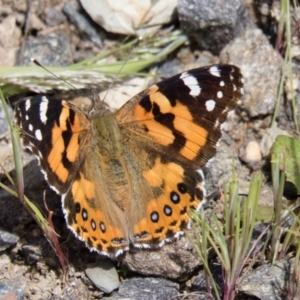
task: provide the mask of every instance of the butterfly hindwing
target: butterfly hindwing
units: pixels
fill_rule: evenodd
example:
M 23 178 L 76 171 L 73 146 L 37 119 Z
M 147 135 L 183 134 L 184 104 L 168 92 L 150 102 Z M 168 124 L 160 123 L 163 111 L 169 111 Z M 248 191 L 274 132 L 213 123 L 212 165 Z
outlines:
M 74 179 L 68 192 L 63 195 L 63 206 L 67 222 L 69 227 L 75 234 L 80 239 L 84 241 L 88 247 L 97 251 L 102 254 L 112 256 L 116 256 L 129 248 L 129 242 L 126 218 L 122 209 L 116 200 L 114 202 L 115 190 L 107 190 L 107 183 L 104 177 L 98 174 L 105 173 L 105 167 L 97 157 L 97 155 L 92 155 L 93 148 L 88 146 L 86 154 L 92 159 L 84 159 L 79 171 Z M 97 181 L 93 180 L 97 177 Z
M 126 147 L 126 151 L 124 156 L 127 162 L 128 172 L 133 183 L 130 205 L 126 208 L 125 213 L 127 217 L 131 236 L 131 242 L 137 247 L 143 247 L 150 248 L 162 246 L 165 240 L 171 240 L 177 234 L 178 237 L 188 225 L 191 208 L 196 210 L 203 198 L 202 179 L 201 175 L 193 169 L 185 168 L 174 159 L 163 157 L 155 152 L 144 148 L 141 143 L 139 148 L 131 144 Z M 137 161 L 133 159 L 134 155 L 141 157 L 141 161 Z M 143 164 L 143 168 L 139 167 Z

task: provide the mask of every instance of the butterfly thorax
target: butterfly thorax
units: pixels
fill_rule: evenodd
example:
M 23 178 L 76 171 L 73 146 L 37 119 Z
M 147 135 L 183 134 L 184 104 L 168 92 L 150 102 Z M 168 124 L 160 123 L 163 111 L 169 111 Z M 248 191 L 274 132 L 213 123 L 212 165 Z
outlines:
M 130 180 L 124 159 L 122 143 L 122 138 L 118 124 L 113 115 L 106 115 L 108 116 L 103 116 L 92 119 L 91 124 L 92 136 L 94 137 L 89 148 L 90 153 L 86 154 L 96 158 L 93 163 L 100 166 L 100 170 L 105 190 L 109 198 L 110 199 L 116 202 L 121 209 L 126 209 L 130 196 Z
M 100 117 L 111 115 L 112 115 L 112 111 L 111 111 L 109 106 L 106 102 L 102 101 L 98 102 L 95 102 L 95 103 L 88 113 L 89 119 L 94 119 Z

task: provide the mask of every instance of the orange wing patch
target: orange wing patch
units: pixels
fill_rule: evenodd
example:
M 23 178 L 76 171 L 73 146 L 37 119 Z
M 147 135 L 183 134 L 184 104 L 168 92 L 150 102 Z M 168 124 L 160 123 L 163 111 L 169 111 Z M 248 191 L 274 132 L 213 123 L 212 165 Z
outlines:
M 184 229 L 188 223 L 191 209 L 196 209 L 203 198 L 201 182 L 196 183 L 195 181 L 185 175 L 184 169 L 180 165 L 171 162 L 164 165 L 158 157 L 150 170 L 143 172 L 143 176 L 152 188 L 161 190 L 158 196 L 148 201 L 146 208 L 146 217 L 134 226 L 134 231 L 135 243 L 140 244 L 155 244 L 163 242 L 166 239 L 172 238 L 176 233 Z M 200 193 L 195 193 L 195 189 L 199 189 Z
M 63 156 L 65 155 L 69 162 L 74 163 L 78 157 L 79 145 L 80 147 L 79 138 L 82 130 L 79 116 L 76 113 L 74 116 L 74 121 L 71 123 L 69 119 L 71 110 L 66 104 L 64 100 L 62 103 L 64 106 L 61 113 L 59 120 L 59 124 L 55 124 L 52 130 L 52 146 L 51 150 L 47 159 L 50 167 L 53 172 L 57 174 L 58 178 L 63 182 L 66 182 L 69 176 L 69 170 L 64 166 L 63 161 Z M 70 139 L 66 149 L 65 145 L 65 141 L 63 136 L 63 132 L 69 131 L 73 132 Z
M 150 101 L 149 106 L 152 109 L 147 109 L 141 105 L 137 105 L 134 112 L 136 119 L 146 126 L 148 134 L 152 136 L 160 145 L 168 146 L 173 144 L 175 140 L 174 129 L 182 134 L 186 140 L 179 153 L 188 160 L 194 160 L 207 141 L 208 131 L 195 123 L 192 115 L 187 106 L 182 104 L 177 100 L 176 105 L 172 106 L 169 99 L 160 92 L 155 84 L 147 92 Z M 172 124 L 173 128 L 170 128 L 165 124 L 158 121 L 153 111 L 156 106 L 160 113 L 159 119 L 162 119 L 164 114 L 168 114 L 169 119 L 173 115 Z
M 71 186 L 71 190 L 64 198 L 64 205 L 68 224 L 75 234 L 83 240 L 89 247 L 107 255 L 108 253 L 117 255 L 118 250 L 122 252 L 128 248 L 128 240 L 125 236 L 124 230 L 125 230 L 124 226 L 120 226 L 120 220 L 123 218 L 116 213 L 115 217 L 119 219 L 117 221 L 113 219 L 104 206 L 101 207 L 101 202 L 106 201 L 99 194 L 99 184 L 97 187 L 95 181 L 86 179 L 84 175 L 81 171 Z

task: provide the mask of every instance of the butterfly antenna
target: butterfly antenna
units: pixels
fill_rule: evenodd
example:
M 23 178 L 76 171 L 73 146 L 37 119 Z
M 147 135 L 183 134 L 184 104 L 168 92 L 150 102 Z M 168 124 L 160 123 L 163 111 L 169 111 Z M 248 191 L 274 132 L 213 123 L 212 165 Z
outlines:
M 109 86 L 102 101 L 104 102 L 106 97 L 108 93 L 111 89 L 116 80 L 124 67 L 128 62 L 132 55 L 134 51 L 142 40 L 142 37 L 138 37 L 137 41 L 136 42 L 130 52 L 126 60 L 122 65 L 120 69 L 117 74 L 116 74 L 112 80 L 112 81 Z
M 56 75 L 52 72 L 39 63 L 35 58 L 31 58 L 31 61 L 35 64 L 43 69 L 47 72 L 51 74 L 53 76 L 59 80 L 61 80 L 62 81 L 76 90 L 78 90 L 75 86 L 70 83 L 62 78 Z

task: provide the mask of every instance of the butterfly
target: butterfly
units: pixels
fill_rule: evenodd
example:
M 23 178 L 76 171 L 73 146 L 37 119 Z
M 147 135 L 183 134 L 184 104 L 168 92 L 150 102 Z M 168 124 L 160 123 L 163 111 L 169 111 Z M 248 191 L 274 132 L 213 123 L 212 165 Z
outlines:
M 199 208 L 205 200 L 204 180 L 200 169 L 216 154 L 216 145 L 221 135 L 221 126 L 225 121 L 229 112 L 233 110 L 243 93 L 243 78 L 239 68 L 232 65 L 213 65 L 184 72 L 153 85 L 135 96 L 126 103 L 115 113 L 110 112 L 105 105 L 92 109 L 88 114 L 65 100 L 44 96 L 36 96 L 23 99 L 15 108 L 15 119 L 20 130 L 24 145 L 36 155 L 43 173 L 50 186 L 62 196 L 62 206 L 68 227 L 91 249 L 113 258 L 128 250 L 131 246 L 139 248 L 157 248 L 181 235 L 188 225 L 191 211 Z

